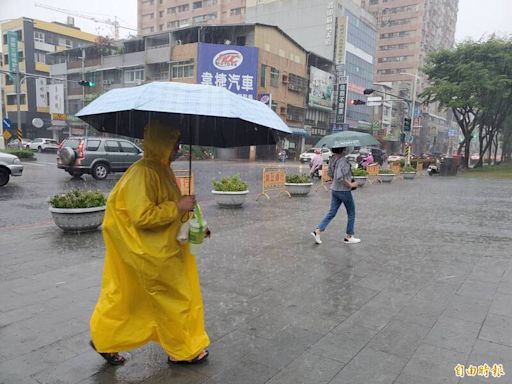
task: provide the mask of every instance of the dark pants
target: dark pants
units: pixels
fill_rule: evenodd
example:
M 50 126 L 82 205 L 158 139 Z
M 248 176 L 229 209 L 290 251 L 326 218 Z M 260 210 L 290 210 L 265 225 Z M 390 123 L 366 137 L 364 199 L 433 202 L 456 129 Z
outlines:
M 343 202 L 347 213 L 348 219 L 346 234 L 350 235 L 354 235 L 355 211 L 355 206 L 351 191 L 331 191 L 332 193 L 331 204 L 330 209 L 326 216 L 322 220 L 318 227 L 322 233 L 331 221 L 335 217 L 340 206 Z

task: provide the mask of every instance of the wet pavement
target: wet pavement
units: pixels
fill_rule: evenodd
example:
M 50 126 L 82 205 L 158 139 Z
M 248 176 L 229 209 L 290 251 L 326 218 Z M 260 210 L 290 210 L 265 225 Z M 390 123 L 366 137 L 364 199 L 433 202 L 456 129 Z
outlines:
M 207 329 L 212 340 L 210 359 L 199 367 L 168 367 L 165 355 L 156 344 L 129 352 L 124 367 L 110 367 L 88 347 L 88 321 L 99 292 L 103 258 L 102 233 L 64 234 L 52 224 L 45 203 L 47 196 L 75 184 L 96 186 L 108 191 L 116 177 L 101 184 L 89 178 L 73 182 L 63 171 L 31 165 L 27 167 L 26 180 L 14 179 L 0 194 L 0 383 L 202 383 L 206 384 L 391 383 L 399 384 L 512 382 L 512 187 L 509 180 L 486 180 L 461 178 L 419 177 L 412 181 L 396 180 L 391 184 L 374 184 L 355 191 L 357 235 L 363 242 L 348 246 L 341 241 L 347 218 L 342 210 L 322 236 L 323 244 L 315 246 L 309 233 L 328 210 L 329 192 L 314 189 L 308 197 L 287 199 L 274 193 L 271 200 L 256 199 L 262 164 L 212 162 L 197 164 L 198 190 L 214 238 L 195 248 L 201 279 Z M 208 193 L 209 180 L 219 173 L 240 172 L 251 181 L 251 193 L 243 210 L 218 209 Z M 506 375 L 500 378 L 478 376 L 460 378 L 455 375 L 455 366 L 484 365 L 502 364 Z

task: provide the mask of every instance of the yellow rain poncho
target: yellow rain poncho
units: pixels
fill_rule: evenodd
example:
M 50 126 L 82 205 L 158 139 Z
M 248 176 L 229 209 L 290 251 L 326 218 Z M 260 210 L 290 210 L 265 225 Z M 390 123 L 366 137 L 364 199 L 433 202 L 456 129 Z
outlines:
M 103 234 L 106 250 L 102 284 L 100 296 L 90 321 L 92 341 L 99 352 L 117 352 L 130 350 L 152 341 L 159 343 L 168 355 L 177 360 L 190 360 L 198 356 L 210 343 L 204 328 L 203 307 L 195 258 L 190 252 L 188 244 L 180 245 L 176 239 L 182 222 L 183 212 L 179 212 L 176 203 L 181 196 L 173 173 L 170 167 L 170 155 L 179 137 L 179 132 L 154 121 L 144 128 L 144 157 L 130 167 L 118 182 L 109 196 L 103 223 Z

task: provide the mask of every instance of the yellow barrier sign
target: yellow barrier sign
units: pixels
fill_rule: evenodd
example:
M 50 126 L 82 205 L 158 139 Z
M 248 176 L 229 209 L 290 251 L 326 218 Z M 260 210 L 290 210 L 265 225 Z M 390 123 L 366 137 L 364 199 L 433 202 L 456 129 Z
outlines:
M 12 136 L 12 135 L 8 130 L 4 130 L 3 133 L 3 137 L 6 141 L 10 139 Z
M 256 201 L 262 195 L 269 199 L 271 197 L 266 193 L 271 190 L 279 190 L 279 193 L 286 193 L 290 197 L 291 197 L 290 193 L 285 189 L 286 175 L 286 171 L 282 168 L 273 167 L 275 168 L 263 168 L 262 185 L 262 192 L 257 196 Z
M 181 194 L 184 196 L 187 195 L 194 195 L 194 176 L 192 173 L 189 177 L 189 171 L 187 170 L 177 170 L 175 171 L 174 171 L 176 178 L 176 182 Z
M 328 184 L 332 182 L 332 178 L 328 175 L 328 164 L 323 164 L 321 171 L 321 183 L 317 190 L 322 187 L 323 187 L 325 191 L 328 191 L 326 184 Z
M 400 163 L 394 162 L 396 163 L 392 163 L 390 167 L 391 171 L 396 175 L 399 175 L 401 170 Z
M 379 176 L 380 165 L 377 163 L 369 165 L 367 167 L 368 176 L 367 179 L 370 184 L 374 183 L 376 181 L 380 181 L 378 174 Z

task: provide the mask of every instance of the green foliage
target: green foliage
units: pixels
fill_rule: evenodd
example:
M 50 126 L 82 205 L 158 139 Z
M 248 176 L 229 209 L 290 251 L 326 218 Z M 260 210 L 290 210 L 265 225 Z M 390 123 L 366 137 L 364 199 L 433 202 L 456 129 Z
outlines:
M 293 175 L 287 175 L 286 178 L 286 183 L 295 184 L 299 184 L 310 183 L 311 181 L 311 179 L 309 175 L 305 174 L 295 174 Z
M 71 191 L 51 197 L 49 201 L 50 205 L 55 208 L 85 208 L 100 207 L 105 206 L 106 202 L 106 198 L 104 194 L 100 191 L 85 191 L 77 189 L 70 190 Z
M 357 168 L 352 170 L 352 176 L 356 177 L 357 176 L 367 176 L 368 174 L 369 173 L 365 170 L 361 168 Z
M 379 169 L 379 174 L 386 175 L 386 174 L 390 174 L 394 175 L 394 173 L 391 169 L 385 168 L 381 168 L 383 169 Z
M 213 186 L 213 190 L 221 192 L 239 192 L 248 190 L 248 184 L 240 179 L 240 175 L 236 174 L 230 178 L 224 177 L 219 180 L 212 180 Z
M 401 172 L 405 172 L 408 173 L 412 172 L 416 173 L 416 169 L 414 167 L 410 166 L 405 166 L 401 168 Z
M 26 149 L 6 149 L 2 151 L 16 156 L 20 158 L 21 159 L 33 159 L 34 157 L 34 152 L 30 150 Z

